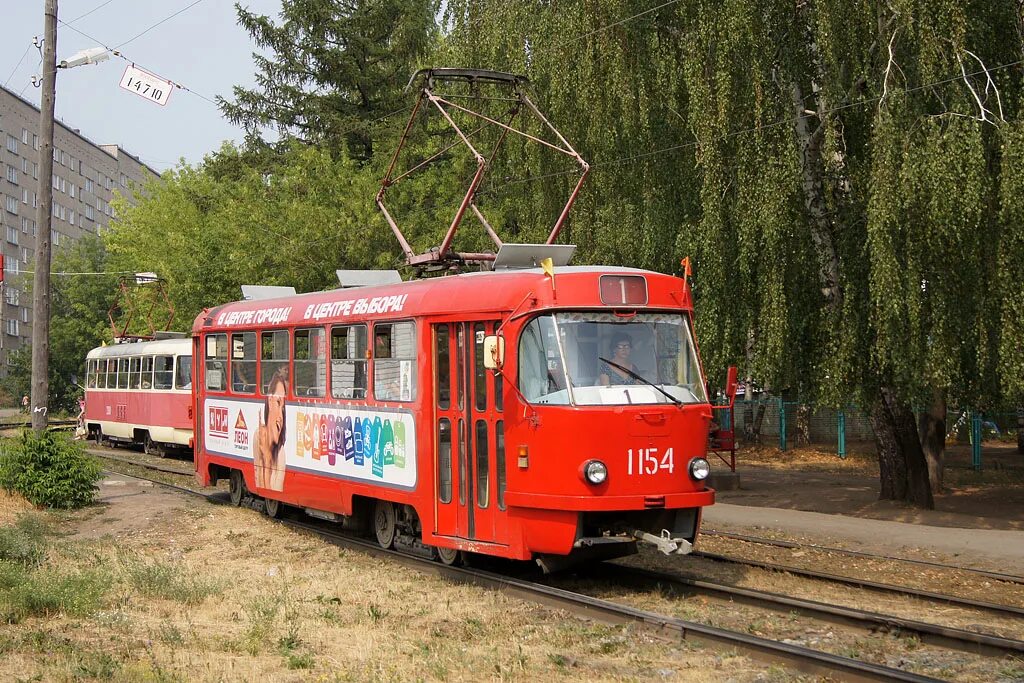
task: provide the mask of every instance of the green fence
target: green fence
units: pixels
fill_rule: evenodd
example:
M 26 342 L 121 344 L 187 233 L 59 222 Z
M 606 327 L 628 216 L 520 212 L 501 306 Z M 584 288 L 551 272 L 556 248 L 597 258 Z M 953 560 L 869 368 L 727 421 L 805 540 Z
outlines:
M 782 398 L 763 398 L 750 401 L 736 400 L 735 417 L 738 437 L 742 439 L 748 425 L 760 422 L 760 427 L 755 430 L 761 443 L 777 442 L 783 452 L 803 438 L 809 444 L 834 446 L 839 457 L 846 458 L 848 442 L 874 442 L 874 433 L 869 419 L 865 412 L 853 405 L 841 410 L 809 407 L 797 401 L 789 401 Z M 970 444 L 972 468 L 979 470 L 982 466 L 982 443 L 993 438 L 1016 439 L 1020 419 L 1017 412 L 1008 410 L 981 412 L 968 409 L 949 409 L 946 420 L 946 439 Z

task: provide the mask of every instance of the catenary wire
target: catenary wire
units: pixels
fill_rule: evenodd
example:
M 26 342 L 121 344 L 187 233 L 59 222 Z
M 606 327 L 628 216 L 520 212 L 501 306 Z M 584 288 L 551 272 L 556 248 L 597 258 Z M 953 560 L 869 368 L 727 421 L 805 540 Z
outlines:
M 141 37 L 150 31 L 173 18 L 181 14 L 204 1 L 202 0 L 194 0 L 194 2 L 155 23 L 131 38 L 115 46 L 115 50 L 128 44 Z
M 8 85 L 29 52 L 33 46 L 30 43 L 26 48 L 12 71 L 8 77 L 5 82 L 5 87 Z
M 86 17 L 108 5 L 115 1 L 113 0 L 106 0 L 106 1 L 97 6 L 81 15 L 69 21 L 68 23 L 74 23 Z

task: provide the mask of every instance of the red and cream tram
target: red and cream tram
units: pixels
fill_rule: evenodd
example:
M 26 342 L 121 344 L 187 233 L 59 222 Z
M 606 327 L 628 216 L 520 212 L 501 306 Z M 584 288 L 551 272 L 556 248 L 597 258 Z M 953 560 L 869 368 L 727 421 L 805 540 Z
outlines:
M 85 424 L 90 438 L 100 441 L 138 444 L 143 446 L 147 453 L 164 455 L 168 448 L 191 448 L 193 439 L 192 398 L 192 341 L 182 336 L 151 341 L 127 341 L 93 349 L 86 355 Z
M 196 446 L 196 477 L 205 485 L 227 477 L 235 504 L 248 492 L 265 499 L 267 513 L 275 517 L 285 503 L 310 514 L 373 529 L 381 545 L 429 546 L 447 563 L 466 551 L 546 563 L 565 556 L 610 557 L 635 552 L 637 540 L 653 543 L 664 552 L 688 552 L 698 532 L 702 507 L 713 503 L 714 491 L 706 487 L 706 451 L 711 414 L 692 330 L 692 298 L 684 279 L 648 271 L 602 267 L 558 267 L 553 274 L 538 268 L 474 273 L 379 286 L 232 303 L 203 311 L 194 323 Z

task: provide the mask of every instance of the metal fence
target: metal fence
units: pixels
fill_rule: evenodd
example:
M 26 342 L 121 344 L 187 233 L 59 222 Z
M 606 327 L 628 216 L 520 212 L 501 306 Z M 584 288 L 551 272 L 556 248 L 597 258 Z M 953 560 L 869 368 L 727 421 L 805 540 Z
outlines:
M 760 443 L 776 443 L 783 452 L 803 438 L 809 444 L 834 446 L 839 457 L 846 458 L 848 442 L 874 442 L 874 433 L 867 414 L 854 405 L 841 410 L 808 407 L 796 401 L 788 401 L 782 398 L 762 398 L 749 401 L 737 400 L 734 408 L 737 435 L 741 440 L 747 425 L 760 421 L 759 428 L 755 428 Z M 982 464 L 982 442 L 991 439 L 1017 439 L 1019 417 L 1016 411 L 999 411 L 981 412 L 966 408 L 948 410 L 946 420 L 947 443 L 951 441 L 970 444 L 972 466 L 980 471 Z

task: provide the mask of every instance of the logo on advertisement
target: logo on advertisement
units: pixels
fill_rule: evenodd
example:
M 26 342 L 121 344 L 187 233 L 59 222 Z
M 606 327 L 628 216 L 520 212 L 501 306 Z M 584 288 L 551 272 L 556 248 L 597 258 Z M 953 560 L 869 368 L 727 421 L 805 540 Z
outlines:
M 228 408 L 216 406 L 210 406 L 208 412 L 208 424 L 211 435 L 224 437 L 228 437 Z
M 234 437 L 233 442 L 235 446 L 246 448 L 249 446 L 249 433 L 247 427 L 247 425 L 241 410 L 239 410 L 234 424 Z

